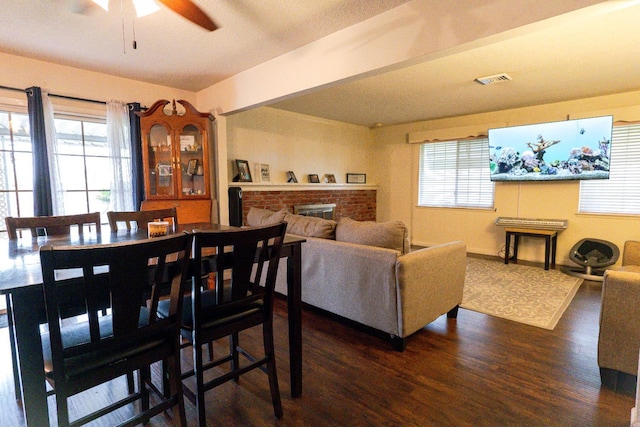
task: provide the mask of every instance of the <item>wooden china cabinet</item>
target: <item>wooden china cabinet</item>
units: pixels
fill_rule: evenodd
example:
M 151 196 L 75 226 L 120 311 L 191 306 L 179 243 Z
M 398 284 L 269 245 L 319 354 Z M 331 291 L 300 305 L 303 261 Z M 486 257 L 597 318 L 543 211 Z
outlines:
M 178 114 L 175 101 L 159 100 L 146 111 L 137 113 L 140 117 L 145 194 L 141 209 L 158 209 L 170 207 L 177 207 L 179 223 L 210 222 L 218 222 L 217 208 L 214 214 L 215 185 L 213 131 L 212 126 L 214 118 L 211 114 L 198 112 L 189 102 L 182 100 L 177 101 L 185 110 L 183 114 Z M 170 112 L 165 109 L 169 103 L 172 104 Z

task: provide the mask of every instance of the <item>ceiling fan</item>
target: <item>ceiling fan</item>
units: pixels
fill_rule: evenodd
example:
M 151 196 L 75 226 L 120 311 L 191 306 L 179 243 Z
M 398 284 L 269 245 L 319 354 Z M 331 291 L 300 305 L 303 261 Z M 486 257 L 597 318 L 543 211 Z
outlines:
M 157 0 L 157 1 L 186 19 L 209 31 L 215 31 L 218 27 L 208 15 L 197 5 L 190 0 Z M 89 14 L 94 5 L 97 5 L 108 12 L 109 0 L 76 0 L 73 5 L 73 10 L 78 13 Z M 132 0 L 138 17 L 144 16 L 159 10 L 156 0 Z

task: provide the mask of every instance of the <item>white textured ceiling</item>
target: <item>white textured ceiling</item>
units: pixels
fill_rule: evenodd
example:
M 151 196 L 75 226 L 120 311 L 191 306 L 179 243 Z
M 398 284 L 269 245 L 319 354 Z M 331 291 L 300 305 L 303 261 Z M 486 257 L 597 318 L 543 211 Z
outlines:
M 455 52 L 441 52 L 438 56 L 392 71 L 315 91 L 271 105 L 278 108 L 368 126 L 378 123 L 385 125 L 504 109 L 636 90 L 640 90 L 640 6 L 636 2 L 610 1 L 626 7 L 601 13 L 582 13 L 556 18 L 467 46 L 458 46 Z M 402 4 L 408 0 L 194 0 L 221 26 L 216 32 L 206 32 L 163 7 L 159 13 L 133 21 L 130 0 L 111 0 L 112 10 L 108 14 L 100 11 L 86 15 L 72 12 L 71 4 L 80 0 L 4 0 L 0 17 L 0 51 L 13 54 L 192 91 L 201 90 L 242 71 Z M 507 72 L 514 81 L 483 87 L 474 81 L 475 77 Z M 134 32 L 138 47 L 134 50 L 131 45 Z
M 163 6 L 158 13 L 135 19 L 131 0 L 110 0 L 110 9 L 108 13 L 93 5 L 87 13 L 73 13 L 83 5 L 91 5 L 90 0 L 2 0 L 0 10 L 0 51 L 18 55 L 197 92 L 237 73 L 399 5 L 408 0 L 193 0 L 221 27 L 213 33 L 203 30 Z M 138 49 L 132 48 L 134 30 Z
M 640 5 L 607 11 L 607 13 L 579 13 L 553 19 L 529 28 L 520 28 L 477 47 L 459 48 L 458 52 L 399 69 L 277 103 L 275 107 L 312 115 L 370 126 L 379 123 L 386 125 L 485 112 L 640 90 Z M 483 86 L 473 80 L 479 77 L 489 76 L 504 72 L 512 77 L 512 81 Z

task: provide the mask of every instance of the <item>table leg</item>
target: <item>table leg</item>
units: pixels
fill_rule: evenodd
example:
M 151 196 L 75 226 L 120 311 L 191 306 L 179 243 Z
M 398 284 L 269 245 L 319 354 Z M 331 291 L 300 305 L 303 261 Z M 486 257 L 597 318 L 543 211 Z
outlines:
M 14 382 L 14 393 L 17 401 L 22 401 L 21 390 L 21 386 L 16 345 L 15 335 L 14 320 L 11 299 L 11 294 L 7 293 L 5 296 L 6 302 L 6 311 L 8 326 L 9 338 L 11 349 L 12 363 L 12 367 Z
M 544 268 L 545 270 L 549 270 L 550 258 L 551 236 L 546 236 L 545 239 L 545 264 Z
M 505 250 L 505 258 L 504 263 L 509 265 L 510 249 L 511 233 L 507 232 L 506 231 Z
M 42 287 L 29 287 L 15 290 L 11 296 L 14 322 L 16 345 L 18 356 L 22 390 L 23 406 L 27 426 L 42 426 L 49 425 L 49 418 L 44 374 L 43 353 L 40 335 L 40 320 L 38 314 L 44 306 Z
M 520 235 L 516 233 L 514 235 L 514 243 L 513 258 L 513 262 L 517 264 L 517 260 L 519 241 Z
M 552 236 L 551 253 L 551 268 L 555 269 L 556 263 L 556 257 L 557 237 L 557 233 Z
M 301 396 L 302 392 L 302 312 L 301 307 L 302 303 L 301 298 L 301 243 L 291 245 L 291 252 L 287 259 L 287 297 L 288 311 L 289 333 L 290 366 L 291 388 L 291 393 L 293 397 Z

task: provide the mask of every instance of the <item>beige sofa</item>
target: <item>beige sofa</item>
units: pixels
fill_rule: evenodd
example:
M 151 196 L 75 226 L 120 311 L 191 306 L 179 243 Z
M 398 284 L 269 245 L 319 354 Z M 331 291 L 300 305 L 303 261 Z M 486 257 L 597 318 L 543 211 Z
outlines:
M 598 346 L 598 363 L 600 370 L 602 384 L 608 387 L 625 391 L 635 387 L 640 349 L 640 241 L 626 241 L 623 252 L 622 268 L 616 270 L 607 270 L 604 275 L 602 289 L 602 297 Z
M 462 242 L 452 242 L 410 252 L 406 226 L 400 221 L 386 223 L 362 222 L 344 218 L 337 222 L 318 218 L 294 215 L 284 211 L 275 212 L 253 208 L 248 212 L 247 222 L 249 226 L 257 226 L 284 220 L 288 223 L 288 233 L 304 236 L 307 240 L 302 246 L 302 298 L 303 302 L 389 334 L 396 350 L 404 350 L 407 337 L 445 313 L 450 317 L 456 317 L 458 306 L 462 300 L 466 266 L 466 245 Z M 277 292 L 286 294 L 286 271 L 281 271 L 278 275 Z

